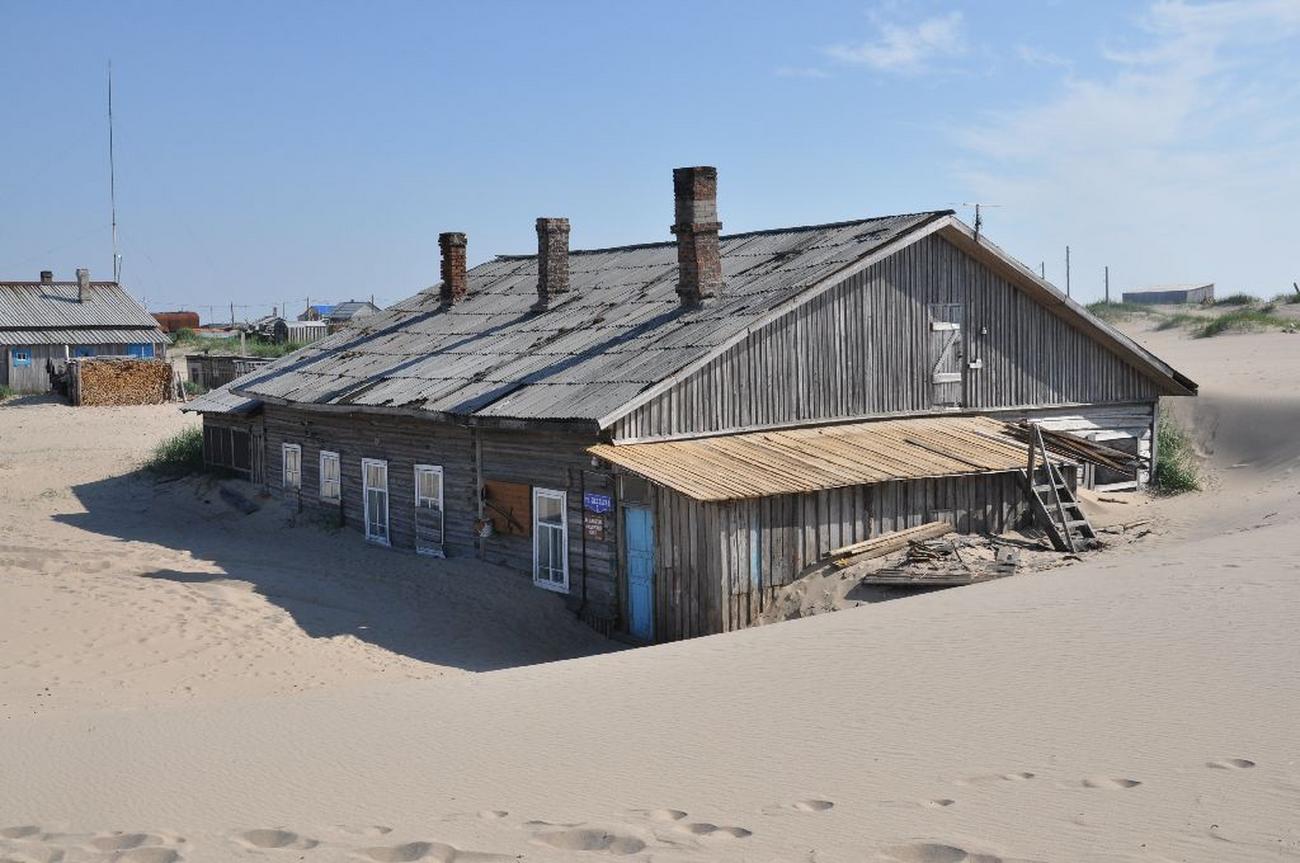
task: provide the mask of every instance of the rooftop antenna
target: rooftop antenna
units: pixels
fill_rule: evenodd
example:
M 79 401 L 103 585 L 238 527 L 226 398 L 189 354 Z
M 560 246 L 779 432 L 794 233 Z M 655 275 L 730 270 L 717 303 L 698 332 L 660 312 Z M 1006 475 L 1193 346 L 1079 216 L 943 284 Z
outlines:
M 970 207 L 974 207 L 974 239 L 978 243 L 982 230 L 983 221 L 982 214 L 982 209 L 990 207 L 996 208 L 1002 205 L 990 204 L 978 202 L 967 202 L 951 203 L 950 201 L 949 206 Z
M 114 283 L 120 282 L 122 258 L 118 250 L 115 193 L 115 169 L 112 102 L 112 69 L 110 60 L 108 64 L 108 119 L 110 174 L 110 197 L 113 264 L 112 269 Z

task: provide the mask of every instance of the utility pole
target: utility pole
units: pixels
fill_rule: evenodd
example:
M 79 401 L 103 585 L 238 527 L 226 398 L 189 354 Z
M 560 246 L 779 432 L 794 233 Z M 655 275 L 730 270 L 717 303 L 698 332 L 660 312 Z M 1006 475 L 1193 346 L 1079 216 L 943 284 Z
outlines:
M 1065 279 L 1065 283 L 1067 298 L 1071 295 L 1070 274 L 1070 248 L 1067 244 L 1065 252 L 1065 262 L 1066 266 Z
M 1040 278 L 1045 279 L 1045 261 L 1040 261 Z
M 1105 303 L 1110 304 L 1109 277 L 1109 268 L 1107 264 L 1104 268 Z
M 110 172 L 110 191 L 113 279 L 115 283 L 120 283 L 121 271 L 121 256 L 118 250 L 115 193 L 115 168 L 113 128 L 112 85 L 111 59 L 108 66 L 108 136 Z
M 235 325 L 235 311 L 233 302 L 231 302 L 230 307 L 230 319 L 232 329 Z

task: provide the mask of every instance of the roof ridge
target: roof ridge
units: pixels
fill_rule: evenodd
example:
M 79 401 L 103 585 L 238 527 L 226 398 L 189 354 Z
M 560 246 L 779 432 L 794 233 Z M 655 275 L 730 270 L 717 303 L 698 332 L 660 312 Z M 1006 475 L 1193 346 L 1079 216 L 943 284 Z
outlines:
M 760 229 L 719 235 L 720 240 L 734 239 L 783 233 L 814 231 L 853 226 L 893 219 L 955 215 L 955 211 L 950 209 L 891 214 L 817 224 Z M 592 254 L 676 246 L 676 240 L 666 240 L 649 243 L 639 243 L 589 249 L 569 249 L 569 255 Z M 516 261 L 536 258 L 535 254 L 499 254 L 494 258 L 498 261 Z

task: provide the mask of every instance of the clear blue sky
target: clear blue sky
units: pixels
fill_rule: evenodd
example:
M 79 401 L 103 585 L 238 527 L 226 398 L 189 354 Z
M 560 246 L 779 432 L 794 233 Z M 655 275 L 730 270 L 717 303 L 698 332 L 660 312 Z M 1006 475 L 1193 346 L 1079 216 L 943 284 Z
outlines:
M 437 281 L 437 232 L 465 230 L 472 261 L 535 248 L 534 217 L 568 215 L 575 248 L 669 239 L 672 166 L 716 164 L 724 230 L 735 231 L 987 202 L 986 231 L 992 240 L 1061 283 L 1065 244 L 1073 247 L 1075 294 L 1089 300 L 1100 295 L 1102 265 L 1111 264 L 1113 290 L 1162 281 L 1215 280 L 1221 289 L 1275 294 L 1300 277 L 1295 216 L 1300 190 L 1300 0 L 1245 0 L 1234 4 L 991 2 L 659 3 L 31 3 L 3 0 L 0 20 L 0 277 L 33 278 L 45 267 L 68 279 L 79 265 L 104 278 L 111 274 L 105 78 L 110 57 L 114 68 L 119 220 L 125 284 L 152 309 L 244 305 L 260 315 L 273 303 L 375 297 L 386 304 Z

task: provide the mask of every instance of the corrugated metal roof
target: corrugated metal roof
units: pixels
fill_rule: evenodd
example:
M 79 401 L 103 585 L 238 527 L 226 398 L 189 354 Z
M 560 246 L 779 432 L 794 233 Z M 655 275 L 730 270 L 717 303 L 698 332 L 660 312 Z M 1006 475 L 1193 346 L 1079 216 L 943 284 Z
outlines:
M 944 211 L 733 235 L 721 237 L 724 287 L 717 298 L 696 309 L 682 309 L 677 296 L 677 252 L 673 242 L 570 253 L 570 291 L 544 310 L 535 310 L 537 273 L 536 256 L 503 256 L 469 271 L 469 297 L 451 308 L 440 306 L 437 288 L 426 290 L 277 362 L 233 386 L 245 395 L 295 403 L 400 408 L 446 414 L 535 419 L 599 419 L 745 329 L 782 303 L 880 247 L 944 215 Z
M 1005 423 L 983 416 L 952 416 L 879 421 L 708 437 L 698 439 L 622 445 L 600 444 L 587 449 L 591 454 L 697 500 L 718 501 L 814 491 L 895 480 L 977 474 L 1024 469 L 1028 448 L 1007 433 Z
M 0 329 L 38 328 L 113 327 L 156 328 L 158 323 L 119 285 L 113 282 L 91 282 L 83 302 L 77 302 L 78 288 L 77 282 L 0 282 Z
M 0 327 L 0 345 L 26 346 L 40 344 L 77 345 L 128 344 L 137 343 L 168 344 L 169 340 L 160 329 L 114 328 L 88 328 L 70 329 L 48 328 L 10 329 Z
M 367 301 L 349 301 L 337 304 L 329 308 L 328 312 L 321 312 L 324 316 L 335 322 L 349 320 L 365 309 L 374 312 L 379 311 L 379 307 Z
M 227 414 L 246 414 L 254 412 L 262 406 L 260 401 L 236 395 L 230 392 L 228 384 L 200 395 L 181 405 L 181 411 L 188 412 Z

